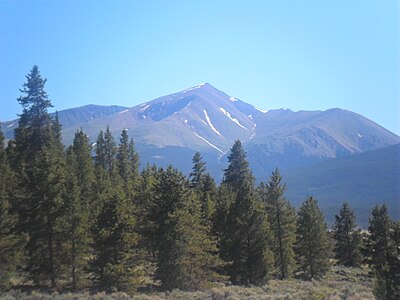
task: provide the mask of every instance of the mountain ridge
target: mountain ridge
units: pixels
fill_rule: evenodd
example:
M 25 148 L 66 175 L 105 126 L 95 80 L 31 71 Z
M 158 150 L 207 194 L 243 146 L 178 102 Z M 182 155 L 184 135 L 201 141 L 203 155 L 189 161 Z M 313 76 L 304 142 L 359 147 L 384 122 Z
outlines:
M 218 165 L 212 166 L 210 172 L 219 179 L 221 167 L 232 144 L 238 139 L 242 141 L 256 177 L 263 178 L 276 167 L 287 169 L 311 164 L 327 159 L 371 151 L 398 143 L 400 143 L 400 137 L 361 115 L 350 111 L 337 108 L 312 111 L 301 110 L 296 112 L 288 109 L 263 110 L 219 90 L 207 82 L 187 89 L 151 100 L 129 108 L 121 106 L 102 106 L 90 105 L 59 111 L 59 119 L 63 126 L 63 143 L 70 144 L 76 131 L 82 128 L 94 144 L 99 131 L 108 127 L 117 138 L 121 131 L 126 129 L 135 142 L 143 157 L 142 162 L 159 163 L 163 165 L 176 163 L 180 157 L 174 157 L 172 148 L 184 153 L 193 153 L 198 150 L 211 159 L 207 162 Z M 2 122 L 2 127 L 6 134 L 6 138 L 11 138 L 11 133 L 17 121 Z M 169 155 L 164 153 L 167 148 Z M 151 157 L 146 153 L 152 153 Z

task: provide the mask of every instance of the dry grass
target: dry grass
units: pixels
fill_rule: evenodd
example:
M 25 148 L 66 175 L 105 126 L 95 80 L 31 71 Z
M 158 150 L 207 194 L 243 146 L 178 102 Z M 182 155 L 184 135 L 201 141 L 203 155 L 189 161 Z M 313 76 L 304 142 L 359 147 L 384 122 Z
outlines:
M 0 295 L 0 300 L 14 300 L 18 299 L 35 300 L 47 300 L 51 299 L 62 300 L 129 300 L 139 300 L 190 299 L 231 300 L 242 299 L 287 300 L 297 299 L 302 300 L 350 300 L 375 299 L 372 292 L 374 279 L 368 275 L 368 270 L 361 268 L 348 268 L 335 266 L 331 270 L 322 280 L 316 281 L 304 281 L 296 279 L 292 279 L 283 281 L 277 280 L 271 280 L 268 284 L 259 287 L 255 286 L 250 287 L 234 286 L 221 286 L 202 291 L 186 292 L 179 290 L 174 290 L 170 292 L 157 292 L 145 294 L 136 294 L 130 295 L 120 292 L 111 294 L 99 293 L 93 295 L 88 293 L 75 294 L 69 293 L 57 294 L 45 294 L 37 292 L 33 292 L 29 294 L 14 290 L 8 292 Z

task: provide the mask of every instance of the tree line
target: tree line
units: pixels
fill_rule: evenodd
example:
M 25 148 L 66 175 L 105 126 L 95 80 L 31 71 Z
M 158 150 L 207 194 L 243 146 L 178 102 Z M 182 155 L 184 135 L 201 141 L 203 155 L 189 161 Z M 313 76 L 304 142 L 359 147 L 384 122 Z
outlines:
M 379 299 L 400 299 L 400 223 L 390 220 L 385 205 L 375 207 L 372 211 L 368 233 L 364 234 L 357 228 L 354 212 L 345 202 L 337 216 L 333 230 L 329 232 L 316 198 L 308 197 L 297 211 L 284 196 L 285 186 L 277 169 L 263 183 L 256 185 L 240 140 L 231 147 L 222 182 L 218 185 L 209 174 L 200 152 L 194 154 L 192 173 L 187 177 L 171 166 L 164 168 L 148 165 L 140 171 L 138 153 L 126 130 L 122 131 L 117 144 L 109 128 L 100 132 L 94 146 L 82 129 L 76 132 L 72 145 L 65 149 L 61 139 L 61 126 L 56 115 L 53 119 L 47 111 L 52 105 L 44 88 L 46 80 L 41 77 L 38 67 L 34 66 L 27 76 L 18 100 L 23 108 L 13 140 L 4 145 L 4 137 L 0 130 L 0 289 L 11 287 L 11 281 L 36 287 L 48 287 L 68 290 L 87 289 L 132 292 L 142 287 L 159 288 L 166 290 L 177 288 L 189 290 L 208 287 L 217 282 L 229 282 L 242 285 L 263 284 L 271 278 L 282 279 L 297 277 L 307 280 L 320 278 L 335 263 L 350 266 L 371 265 L 377 280 L 375 292 Z

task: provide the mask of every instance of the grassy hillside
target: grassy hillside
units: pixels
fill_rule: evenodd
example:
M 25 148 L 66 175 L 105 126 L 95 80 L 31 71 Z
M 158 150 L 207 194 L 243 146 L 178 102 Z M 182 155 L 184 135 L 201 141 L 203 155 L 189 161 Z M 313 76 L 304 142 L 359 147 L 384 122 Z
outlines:
M 317 281 L 303 281 L 295 279 L 287 280 L 271 280 L 266 285 L 258 287 L 252 286 L 248 287 L 238 286 L 218 286 L 200 291 L 185 292 L 178 290 L 174 290 L 170 292 L 155 292 L 141 293 L 130 295 L 123 293 L 116 293 L 110 294 L 100 293 L 90 294 L 89 292 L 60 294 L 56 293 L 42 293 L 38 291 L 28 292 L 23 292 L 16 290 L 5 293 L 0 296 L 0 300 L 40 300 L 70 300 L 74 299 L 93 300 L 126 300 L 130 299 L 135 300 L 192 299 L 206 299 L 221 300 L 225 299 L 236 300 L 240 299 L 291 300 L 320 300 L 324 299 L 335 300 L 339 300 L 343 299 L 348 300 L 374 299 L 373 293 L 374 279 L 368 273 L 368 269 L 362 268 L 348 268 L 336 266 L 332 268 L 324 279 Z

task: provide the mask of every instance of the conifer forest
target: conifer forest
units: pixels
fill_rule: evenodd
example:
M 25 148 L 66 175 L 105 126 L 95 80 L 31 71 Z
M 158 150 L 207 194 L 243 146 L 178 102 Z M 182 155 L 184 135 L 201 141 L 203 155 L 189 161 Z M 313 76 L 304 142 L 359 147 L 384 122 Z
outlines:
M 12 298 L 13 291 L 23 291 L 27 297 L 34 291 L 65 293 L 105 293 L 121 293 L 132 296 L 143 294 L 149 297 L 154 293 L 202 291 L 231 286 L 255 288 L 268 286 L 268 282 L 317 283 L 340 266 L 349 270 L 366 270 L 372 284 L 372 292 L 376 299 L 400 299 L 400 222 L 392 220 L 385 205 L 377 206 L 371 211 L 368 230 L 361 230 L 357 224 L 353 209 L 345 202 L 337 214 L 333 228 L 328 228 L 316 199 L 310 196 L 296 209 L 285 197 L 285 182 L 278 169 L 270 174 L 265 174 L 265 181 L 257 185 L 247 161 L 246 154 L 239 139 L 232 145 L 222 181 L 218 183 L 209 174 L 201 153 L 194 153 L 192 171 L 188 177 L 172 166 L 161 168 L 154 165 L 139 166 L 139 157 L 126 129 L 118 136 L 113 136 L 108 127 L 99 132 L 95 144 L 91 144 L 87 135 L 81 130 L 76 132 L 72 145 L 65 147 L 62 142 L 61 126 L 56 115 L 53 119 L 47 111 L 53 106 L 45 90 L 46 82 L 35 65 L 27 75 L 18 99 L 22 109 L 13 139 L 7 142 L 0 131 L 0 255 L 0 293 Z M 334 299 L 315 294 L 298 298 L 288 291 L 286 299 Z M 215 292 L 209 299 L 229 299 L 229 293 L 219 295 Z M 192 295 L 179 298 L 196 298 Z

